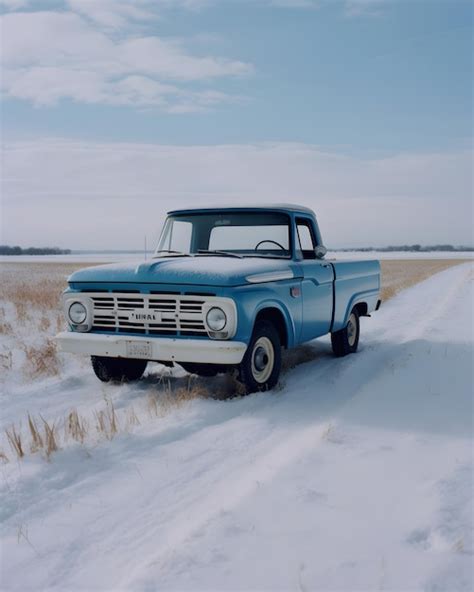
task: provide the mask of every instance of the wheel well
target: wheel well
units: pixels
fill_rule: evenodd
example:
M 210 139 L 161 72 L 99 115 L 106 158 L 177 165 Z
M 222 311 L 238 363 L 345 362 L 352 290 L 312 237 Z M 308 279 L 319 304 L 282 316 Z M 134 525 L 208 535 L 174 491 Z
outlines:
M 281 343 L 283 347 L 288 348 L 288 336 L 286 322 L 283 313 L 279 309 L 275 308 L 267 308 L 262 310 L 258 313 L 256 318 L 256 322 L 264 320 L 272 323 L 277 330 L 279 334 Z
M 367 303 L 362 302 L 355 305 L 354 308 L 358 312 L 359 316 L 366 316 L 368 313 L 368 307 Z

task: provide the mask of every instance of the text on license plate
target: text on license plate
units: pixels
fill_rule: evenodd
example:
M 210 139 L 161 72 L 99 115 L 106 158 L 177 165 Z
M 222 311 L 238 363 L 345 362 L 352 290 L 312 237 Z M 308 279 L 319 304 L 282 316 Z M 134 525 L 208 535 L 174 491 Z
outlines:
M 126 341 L 126 356 L 132 358 L 136 358 L 151 359 L 152 355 L 152 345 L 150 342 L 132 341 Z

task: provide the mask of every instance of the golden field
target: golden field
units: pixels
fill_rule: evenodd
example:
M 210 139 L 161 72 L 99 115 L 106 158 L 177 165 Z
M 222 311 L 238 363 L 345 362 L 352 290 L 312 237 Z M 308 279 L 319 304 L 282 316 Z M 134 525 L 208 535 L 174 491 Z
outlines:
M 60 295 L 67 285 L 67 277 L 75 271 L 91 264 L 78 262 L 70 263 L 42 262 L 23 263 L 11 262 L 0 262 L 0 303 L 13 302 L 20 318 L 27 314 L 26 310 L 33 306 L 35 311 L 59 311 L 59 305 Z M 428 259 L 386 260 L 381 262 L 382 270 L 382 300 L 386 300 L 392 297 L 400 291 L 424 280 L 436 273 L 468 260 L 465 259 L 448 259 L 444 260 Z

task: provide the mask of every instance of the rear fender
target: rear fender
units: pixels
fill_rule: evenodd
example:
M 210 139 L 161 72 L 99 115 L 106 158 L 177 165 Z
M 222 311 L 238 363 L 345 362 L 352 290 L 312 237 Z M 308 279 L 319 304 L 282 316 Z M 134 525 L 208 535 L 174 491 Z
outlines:
M 355 306 L 363 303 L 367 305 L 367 314 L 373 312 L 376 308 L 379 297 L 379 289 L 366 291 L 355 294 L 349 301 L 344 317 L 340 322 L 335 321 L 332 330 L 334 332 L 344 328 L 347 324 L 351 313 Z

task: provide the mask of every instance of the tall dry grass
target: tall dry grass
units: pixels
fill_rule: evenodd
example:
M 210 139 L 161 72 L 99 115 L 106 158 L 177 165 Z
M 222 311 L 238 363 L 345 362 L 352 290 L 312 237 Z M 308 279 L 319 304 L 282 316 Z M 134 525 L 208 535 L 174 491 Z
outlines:
M 5 430 L 6 436 L 12 450 L 16 456 L 20 459 L 25 456 L 25 451 L 22 438 L 21 431 L 20 429 L 17 429 L 15 425 L 13 425 Z
M 23 350 L 25 354 L 24 373 L 31 379 L 35 379 L 39 377 L 50 376 L 57 376 L 60 371 L 60 362 L 56 345 L 52 339 L 49 339 L 39 346 L 23 346 Z
M 30 310 L 43 312 L 45 311 L 58 310 L 62 291 L 67 287 L 67 276 L 84 265 L 79 263 L 71 264 L 48 262 L 31 263 L 1 262 L 0 267 L 1 280 L 0 287 L 0 300 L 13 302 L 16 307 L 19 320 L 25 318 Z
M 34 418 L 33 419 L 29 413 L 28 416 L 28 424 L 31 436 L 30 449 L 31 452 L 34 453 L 44 448 L 44 441 L 37 426 L 37 424 Z
M 44 434 L 44 444 L 43 449 L 45 453 L 47 459 L 49 460 L 53 452 L 57 452 L 59 449 L 58 439 L 57 428 L 55 423 L 49 424 L 45 419 L 41 417 L 43 422 Z
M 70 437 L 77 442 L 83 444 L 87 435 L 88 431 L 88 422 L 82 417 L 78 414 L 77 410 L 72 410 L 67 416 L 65 423 L 65 441 Z
M 27 380 L 34 380 L 44 377 L 58 376 L 60 369 L 60 360 L 52 337 L 66 326 L 60 306 L 61 294 L 67 286 L 67 276 L 76 269 L 83 266 L 79 264 L 33 263 L 15 263 L 1 262 L 0 267 L 0 337 L 4 335 L 14 339 L 6 342 L 2 352 L 0 347 L 0 371 L 17 371 L 23 374 Z M 11 355 L 14 349 L 24 351 L 24 361 Z M 31 343 L 31 336 L 39 335 L 43 336 L 43 343 Z
M 73 263 L 39 262 L 17 263 L 0 262 L 0 301 L 8 301 L 13 302 L 17 310 L 19 320 L 28 318 L 30 311 L 34 312 L 37 317 L 37 312 L 60 311 L 60 298 L 63 291 L 67 286 L 67 278 L 71 273 L 88 265 L 97 265 L 101 263 L 86 264 L 77 262 Z M 465 261 L 464 259 L 450 259 L 446 260 L 426 259 L 413 260 L 404 259 L 402 260 L 382 260 L 382 287 L 384 299 L 390 298 L 398 291 L 425 279 L 431 275 L 447 268 Z M 0 308 L 0 323 L 2 317 Z
M 13 365 L 13 355 L 11 351 L 7 351 L 6 353 L 0 353 L 0 368 L 5 372 L 12 369 Z
M 97 432 L 105 436 L 108 440 L 112 440 L 118 432 L 119 426 L 117 417 L 113 403 L 108 401 L 105 409 L 95 412 L 96 426 Z
M 405 260 L 381 260 L 382 284 L 382 300 L 386 301 L 394 296 L 401 291 L 410 287 L 427 279 L 434 274 L 469 260 L 463 259 L 451 259 L 447 260 L 425 259 L 414 260 L 407 259 Z
M 92 424 L 75 409 L 70 411 L 65 417 L 58 419 L 54 422 L 49 422 L 40 415 L 39 420 L 27 413 L 27 423 L 28 429 L 23 431 L 20 426 L 13 425 L 5 430 L 5 435 L 14 455 L 19 459 L 24 458 L 27 453 L 32 454 L 41 453 L 46 460 L 66 445 L 68 441 L 72 440 L 82 445 L 93 445 L 102 439 L 111 440 L 120 434 L 129 433 L 144 423 L 147 417 L 154 419 L 159 419 L 164 417 L 174 409 L 178 408 L 195 399 L 209 396 L 209 392 L 202 386 L 196 385 L 193 380 L 189 380 L 186 387 L 174 387 L 169 383 L 163 383 L 162 389 L 157 389 L 149 393 L 145 403 L 139 411 L 132 407 L 121 411 L 120 418 L 112 402 L 107 399 L 104 408 L 94 412 Z M 0 459 L 7 463 L 9 458 L 0 450 Z
M 11 324 L 12 323 L 7 322 L 6 317 L 6 313 L 4 307 L 0 307 L 0 334 L 8 335 L 12 335 L 13 333 L 13 328 Z

